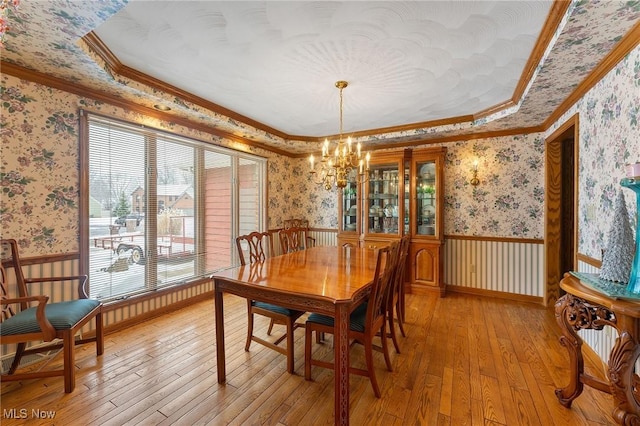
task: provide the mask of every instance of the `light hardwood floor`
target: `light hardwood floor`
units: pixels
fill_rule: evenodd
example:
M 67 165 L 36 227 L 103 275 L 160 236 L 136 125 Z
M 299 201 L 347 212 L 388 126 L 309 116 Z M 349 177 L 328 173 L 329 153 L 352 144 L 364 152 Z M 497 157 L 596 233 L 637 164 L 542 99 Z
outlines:
M 203 302 L 120 332 L 106 335 L 105 355 L 96 359 L 94 345 L 80 347 L 77 354 L 77 386 L 72 394 L 64 394 L 62 377 L 19 383 L 3 383 L 1 404 L 3 413 L 0 423 L 4 426 L 26 423 L 7 418 L 11 408 L 27 414 L 27 424 L 86 425 L 153 425 L 250 424 L 295 425 L 333 424 L 333 371 L 314 367 L 312 381 L 304 381 L 303 347 L 304 329 L 296 330 L 296 375 L 287 374 L 285 356 L 253 343 L 249 353 L 243 350 L 246 333 L 246 302 L 233 295 L 225 295 L 225 321 L 227 349 L 227 385 L 217 385 L 213 317 L 213 301 Z M 568 384 L 566 349 L 558 343 L 559 330 L 552 311 L 537 305 L 449 293 L 445 298 L 411 295 L 407 299 L 407 338 L 401 338 L 401 354 L 392 353 L 394 372 L 387 372 L 381 354 L 376 354 L 377 375 L 383 396 L 376 399 L 367 378 L 351 376 L 351 425 L 402 425 L 598 425 L 613 424 L 611 396 L 587 387 L 569 410 L 557 403 L 553 389 Z M 330 341 L 322 345 L 315 345 L 316 357 L 331 357 Z M 37 420 L 32 417 L 32 409 L 55 413 L 54 420 Z M 602 377 L 602 367 L 586 359 L 586 372 Z M 352 363 L 362 363 L 362 347 L 353 346 Z M 266 330 L 266 322 L 256 320 L 256 330 Z M 59 354 L 51 361 L 51 365 L 62 362 Z

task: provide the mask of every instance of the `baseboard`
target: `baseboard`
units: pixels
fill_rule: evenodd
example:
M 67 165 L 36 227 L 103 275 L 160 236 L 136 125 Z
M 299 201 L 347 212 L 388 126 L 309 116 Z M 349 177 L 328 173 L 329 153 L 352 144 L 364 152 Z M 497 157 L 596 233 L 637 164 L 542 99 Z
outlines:
M 162 308 L 153 310 L 122 321 L 120 321 L 110 326 L 105 327 L 104 331 L 105 335 L 111 333 L 125 329 L 144 322 L 153 318 L 161 316 L 173 311 L 207 300 L 213 300 L 214 292 L 212 291 L 208 291 L 201 294 L 173 303 Z M 102 313 L 108 312 L 108 311 L 108 309 Z M 94 331 L 92 335 L 96 335 Z
M 544 305 L 544 301 L 543 297 L 534 296 L 511 293 L 492 290 L 474 288 L 451 285 L 446 285 L 446 292 L 458 293 L 475 295 L 485 297 L 497 298 L 521 302 L 532 303 Z

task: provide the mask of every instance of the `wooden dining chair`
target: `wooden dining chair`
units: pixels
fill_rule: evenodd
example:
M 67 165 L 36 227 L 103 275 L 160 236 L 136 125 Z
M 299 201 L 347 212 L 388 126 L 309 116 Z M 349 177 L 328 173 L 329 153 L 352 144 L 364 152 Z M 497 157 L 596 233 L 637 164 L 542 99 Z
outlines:
M 405 275 L 410 242 L 410 237 L 407 235 L 401 238 L 398 249 L 397 260 L 391 284 L 388 288 L 387 295 L 388 295 L 386 303 L 387 309 L 387 317 L 389 329 L 388 336 L 392 339 L 396 352 L 400 354 L 400 349 L 397 337 L 395 323 L 397 323 L 402 335 L 406 337 L 403 322 L 404 300 L 403 296 Z
M 294 373 L 294 330 L 302 325 L 296 322 L 304 312 L 289 309 L 268 303 L 247 299 L 248 315 L 248 327 L 245 351 L 249 351 L 251 342 L 254 341 L 278 352 L 284 354 L 287 358 L 287 369 L 289 373 Z M 256 264 L 263 261 L 273 253 L 273 243 L 269 232 L 253 232 L 236 238 L 236 244 L 241 264 L 247 265 L 246 253 L 250 264 Z M 286 328 L 286 332 L 272 343 L 253 334 L 254 324 L 254 314 L 258 314 L 271 319 L 266 335 L 271 335 L 274 324 L 283 324 Z M 279 346 L 286 338 L 286 347 Z
M 86 291 L 87 275 L 43 278 L 24 278 L 16 240 L 12 239 L 1 239 L 2 261 L 0 265 L 0 285 L 1 289 L 0 302 L 2 313 L 0 320 L 0 341 L 1 345 L 16 344 L 16 350 L 12 364 L 8 371 L 1 376 L 1 381 L 15 381 L 63 375 L 65 393 L 71 393 L 75 387 L 75 345 L 96 341 L 96 351 L 98 356 L 102 355 L 104 350 L 104 338 L 102 316 L 102 302 L 88 298 Z M 78 299 L 53 303 L 49 303 L 49 295 L 29 295 L 28 285 L 38 283 L 61 283 L 67 281 L 78 282 Z M 28 355 L 46 352 L 63 348 L 63 370 L 37 370 L 16 374 L 22 358 Z M 95 319 L 95 336 L 81 339 L 75 339 L 76 334 L 93 319 Z M 17 297 L 12 297 L 15 293 L 9 284 L 10 277 L 5 266 L 13 271 L 12 277 L 17 291 Z M 42 346 L 39 342 L 52 342 Z M 28 343 L 38 344 L 27 348 Z
M 279 230 L 279 236 L 281 251 L 283 254 L 306 249 L 315 245 L 315 238 L 308 236 L 308 228 L 296 227 L 292 227 L 290 228 Z
M 394 242 L 387 247 L 379 248 L 375 272 L 368 300 L 353 310 L 350 316 L 350 322 L 348 334 L 348 338 L 363 345 L 365 354 L 366 370 L 349 366 L 349 373 L 369 377 L 375 396 L 380 398 L 381 394 L 376 378 L 373 363 L 374 337 L 383 336 L 380 340 L 385 361 L 388 370 L 393 371 L 388 350 L 386 334 L 386 291 L 393 278 L 393 273 L 397 259 L 398 243 Z M 311 380 L 311 365 L 333 369 L 334 363 L 312 358 L 312 333 L 333 334 L 334 328 L 334 317 L 313 313 L 308 318 L 305 325 L 306 329 L 305 336 L 305 380 Z

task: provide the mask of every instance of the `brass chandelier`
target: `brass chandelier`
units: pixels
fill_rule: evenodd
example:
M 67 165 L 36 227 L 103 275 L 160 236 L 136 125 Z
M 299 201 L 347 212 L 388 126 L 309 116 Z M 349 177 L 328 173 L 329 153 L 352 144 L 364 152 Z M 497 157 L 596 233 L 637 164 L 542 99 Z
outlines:
M 319 179 L 314 181 L 318 184 L 323 185 L 326 190 L 331 190 L 334 184 L 338 188 L 344 188 L 350 179 L 360 183 L 366 181 L 369 169 L 370 154 L 363 155 L 360 142 L 353 150 L 351 137 L 347 138 L 346 143 L 343 139 L 343 89 L 348 86 L 348 81 L 336 81 L 335 86 L 340 90 L 340 131 L 335 150 L 330 155 L 330 145 L 328 139 L 325 139 L 322 149 L 322 157 L 319 163 L 319 173 L 315 169 L 315 159 L 312 154 L 309 159 L 312 177 L 318 174 Z

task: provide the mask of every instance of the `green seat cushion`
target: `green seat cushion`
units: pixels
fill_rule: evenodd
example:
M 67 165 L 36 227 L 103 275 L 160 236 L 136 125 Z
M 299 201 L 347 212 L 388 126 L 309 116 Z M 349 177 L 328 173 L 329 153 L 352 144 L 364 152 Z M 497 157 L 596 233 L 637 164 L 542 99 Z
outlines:
M 351 313 L 350 318 L 350 330 L 358 332 L 364 332 L 365 328 L 366 315 L 367 309 L 367 303 L 362 303 Z M 319 314 L 313 313 L 307 318 L 307 323 L 311 322 L 320 324 L 325 325 L 330 327 L 334 327 L 334 318 L 332 317 Z
M 280 306 L 258 301 L 253 301 L 253 305 L 262 309 L 268 310 L 277 313 L 288 316 L 293 316 L 300 313 L 297 311 L 288 309 Z
M 54 303 L 48 303 L 45 308 L 45 313 L 47 318 L 56 330 L 62 330 L 71 328 L 73 326 L 91 311 L 101 304 L 99 301 L 91 299 L 81 299 L 77 300 Z M 28 333 L 33 333 L 41 331 L 36 319 L 36 307 L 31 307 L 3 321 L 0 325 L 0 335 L 4 336 Z

